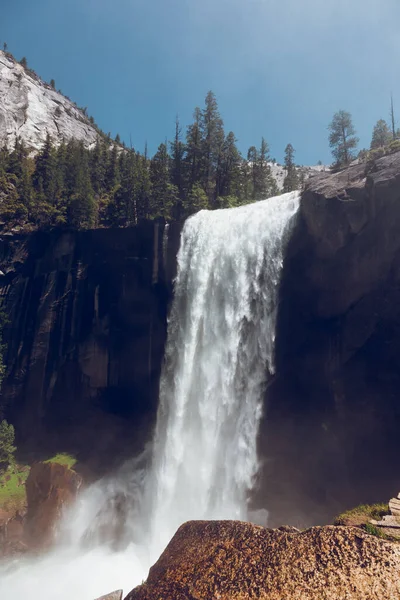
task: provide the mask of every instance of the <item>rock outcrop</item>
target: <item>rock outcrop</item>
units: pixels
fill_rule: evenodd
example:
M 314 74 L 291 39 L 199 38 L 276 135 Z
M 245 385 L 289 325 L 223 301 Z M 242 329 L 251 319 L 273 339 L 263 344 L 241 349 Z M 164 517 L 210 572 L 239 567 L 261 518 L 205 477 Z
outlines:
M 400 492 L 396 498 L 392 498 L 389 502 L 389 515 L 384 515 L 382 519 L 378 521 L 376 520 L 370 520 L 371 524 L 379 528 L 383 533 L 396 539 L 400 539 Z
M 303 195 L 297 225 L 288 246 L 283 269 L 276 337 L 276 374 L 267 391 L 265 420 L 260 441 L 261 454 L 269 459 L 264 463 L 257 502 L 269 508 L 272 525 L 288 522 L 305 526 L 329 522 L 343 510 L 362 503 L 384 502 L 400 484 L 396 457 L 400 455 L 400 403 L 400 153 L 379 159 L 375 163 L 355 165 L 339 173 L 325 173 L 311 179 Z
M 54 89 L 29 70 L 22 66 L 10 55 L 0 50 L 0 146 L 6 145 L 11 149 L 14 145 L 17 137 L 21 139 L 29 149 L 35 151 L 42 146 L 48 133 L 56 144 L 63 140 L 68 142 L 71 138 L 83 141 L 86 146 L 94 145 L 98 137 L 98 133 L 85 113 L 72 102 Z
M 55 538 L 57 526 L 64 509 L 70 505 L 76 498 L 82 483 L 81 476 L 65 465 L 54 463 L 45 463 L 41 462 L 33 465 L 26 483 L 27 505 L 27 512 L 24 530 L 25 539 L 31 548 L 41 548 L 51 545 Z
M 126 600 L 209 600 L 213 598 L 221 600 L 320 600 L 394 600 L 400 597 L 400 545 L 378 539 L 355 528 L 337 527 L 317 527 L 299 533 L 269 530 L 246 523 L 232 521 L 194 522 L 183 524 L 155 565 L 150 570 L 147 581 L 127 595 Z

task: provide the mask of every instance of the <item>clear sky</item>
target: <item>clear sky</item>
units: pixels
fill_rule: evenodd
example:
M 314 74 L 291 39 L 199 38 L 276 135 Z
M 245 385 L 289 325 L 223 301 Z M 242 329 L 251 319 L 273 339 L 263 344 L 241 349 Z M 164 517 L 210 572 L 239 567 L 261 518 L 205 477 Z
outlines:
M 11 52 L 19 59 L 25 55 L 31 67 L 46 80 L 55 79 L 57 87 L 88 111 L 105 132 L 118 133 L 128 144 L 131 136 L 134 147 L 143 150 L 146 139 L 152 154 L 160 142 L 172 137 L 176 113 L 185 127 L 190 122 L 194 106 L 201 105 L 209 88 L 216 93 L 226 130 L 234 130 L 242 153 L 265 137 L 270 144 L 272 157 L 282 160 L 284 148 L 289 141 L 295 146 L 297 163 L 308 164 L 331 161 L 326 129 L 334 112 L 342 108 L 352 113 L 362 148 L 369 145 L 373 125 L 380 118 L 389 118 L 390 92 L 394 95 L 400 127 L 400 0 L 0 0 L 0 43 L 6 41 Z

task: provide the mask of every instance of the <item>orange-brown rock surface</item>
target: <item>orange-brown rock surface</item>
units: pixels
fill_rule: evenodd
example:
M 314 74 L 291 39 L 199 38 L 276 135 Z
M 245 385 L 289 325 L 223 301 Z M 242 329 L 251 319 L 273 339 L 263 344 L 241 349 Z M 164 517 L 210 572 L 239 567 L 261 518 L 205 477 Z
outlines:
M 136 588 L 127 596 L 126 600 L 246 600 L 398 600 L 400 596 L 400 545 L 371 536 L 356 528 L 342 527 L 317 527 L 301 532 L 273 531 L 247 523 L 232 521 L 193 521 L 182 525 L 155 565 L 151 569 L 146 583 Z
M 24 542 L 24 529 L 23 525 L 24 517 L 21 511 L 6 511 L 0 508 L 0 558 L 23 553 L 27 551 L 27 547 Z
M 30 546 L 42 547 L 48 545 L 53 541 L 57 523 L 62 513 L 63 508 L 74 500 L 82 482 L 82 478 L 76 472 L 64 465 L 53 463 L 39 463 L 33 465 L 26 483 L 27 505 L 28 505 L 25 529 L 26 538 Z

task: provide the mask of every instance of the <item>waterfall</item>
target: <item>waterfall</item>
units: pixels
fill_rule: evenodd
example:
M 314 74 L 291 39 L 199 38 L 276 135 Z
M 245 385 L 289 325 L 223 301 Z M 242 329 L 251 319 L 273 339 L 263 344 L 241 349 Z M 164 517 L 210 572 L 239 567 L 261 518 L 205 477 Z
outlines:
M 125 581 L 130 577 L 125 592 L 140 582 L 181 523 L 190 519 L 246 519 L 249 496 L 258 471 L 257 438 L 266 383 L 274 368 L 274 346 L 278 291 L 285 244 L 299 203 L 298 191 L 237 208 L 199 212 L 187 220 L 182 231 L 174 298 L 168 325 L 168 336 L 160 387 L 159 407 L 150 468 L 144 478 L 136 473 L 130 479 L 125 470 L 114 482 L 99 483 L 86 491 L 72 520 L 75 524 L 75 542 L 32 564 L 22 564 L 3 578 L 0 571 L 0 592 L 7 591 L 6 597 L 21 600 L 29 595 L 32 600 L 68 599 L 87 600 L 125 584 L 116 578 L 129 562 L 132 567 L 123 573 Z M 87 529 L 87 522 L 101 506 L 113 506 L 112 498 L 116 491 L 138 498 L 138 488 L 142 497 L 131 512 L 129 531 L 136 532 L 134 543 L 123 552 L 113 552 L 99 546 L 89 551 L 84 549 L 80 543 Z M 63 588 L 55 591 L 58 573 L 50 574 L 55 565 L 62 569 Z M 100 573 L 104 579 L 101 590 L 93 586 Z
M 150 507 L 150 539 L 158 550 L 162 549 L 181 523 L 190 519 L 246 518 L 248 494 L 252 487 L 258 468 L 256 445 L 264 390 L 268 374 L 274 370 L 274 344 L 277 295 L 287 228 L 298 206 L 298 193 L 292 193 L 230 210 L 202 211 L 187 220 L 182 233 L 174 300 L 168 326 L 168 338 L 160 389 L 160 400 L 154 446 L 153 466 L 148 487 L 149 496 L 146 505 Z

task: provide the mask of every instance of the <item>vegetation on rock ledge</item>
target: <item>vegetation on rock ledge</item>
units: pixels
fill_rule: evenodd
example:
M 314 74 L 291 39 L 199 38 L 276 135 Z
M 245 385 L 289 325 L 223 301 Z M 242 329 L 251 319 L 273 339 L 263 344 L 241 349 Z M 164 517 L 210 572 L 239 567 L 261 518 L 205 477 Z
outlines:
M 77 462 L 77 459 L 73 456 L 67 453 L 59 453 L 54 456 L 44 461 L 44 463 L 53 463 L 62 465 L 66 466 L 71 469 L 74 467 Z
M 344 512 L 337 516 L 334 521 L 334 525 L 353 526 L 359 526 L 369 522 L 370 519 L 379 520 L 386 514 L 388 513 L 389 508 L 387 503 L 377 503 L 379 504 L 367 505 L 360 505 L 354 508 Z

